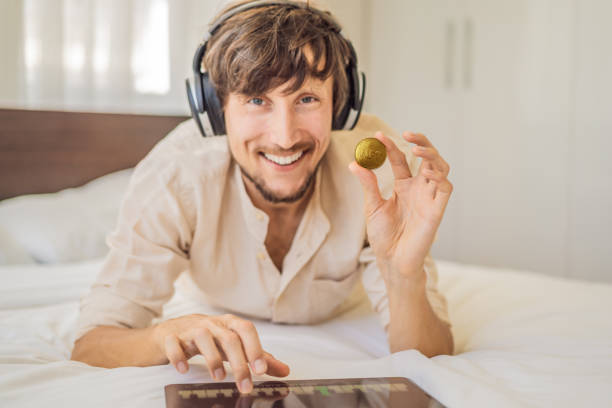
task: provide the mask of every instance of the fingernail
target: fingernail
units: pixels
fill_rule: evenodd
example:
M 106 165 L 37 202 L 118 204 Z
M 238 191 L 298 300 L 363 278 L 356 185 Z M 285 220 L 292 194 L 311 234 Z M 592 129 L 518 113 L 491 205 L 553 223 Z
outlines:
M 242 380 L 242 381 L 240 384 L 240 389 L 241 393 L 249 393 L 252 391 L 252 387 L 250 379 L 246 378 Z
M 183 374 L 187 372 L 188 368 L 185 362 L 181 361 L 177 363 L 177 368 L 179 372 Z
M 224 370 L 221 368 L 217 368 L 214 372 L 214 379 L 218 381 L 222 380 L 224 376 Z
M 266 372 L 267 368 L 267 366 L 264 360 L 262 359 L 257 359 L 254 363 L 255 368 L 255 372 L 258 374 L 262 374 Z

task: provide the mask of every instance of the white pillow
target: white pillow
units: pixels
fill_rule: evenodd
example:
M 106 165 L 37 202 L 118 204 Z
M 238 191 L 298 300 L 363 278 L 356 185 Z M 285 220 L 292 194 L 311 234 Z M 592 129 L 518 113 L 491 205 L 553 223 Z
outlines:
M 105 242 L 106 235 L 113 229 L 118 217 L 119 208 L 133 169 L 126 169 L 100 177 L 80 187 L 67 189 L 54 193 L 25 195 L 0 201 L 0 229 L 31 256 L 35 261 L 43 263 L 72 262 L 104 256 L 108 249 Z M 9 252 L 11 251 L 6 247 L 0 251 Z M 14 245 L 12 258 L 16 257 Z
M 0 227 L 0 265 L 21 264 L 32 264 L 36 262 L 29 254 L 25 248 L 17 242 L 14 239 L 7 231 Z

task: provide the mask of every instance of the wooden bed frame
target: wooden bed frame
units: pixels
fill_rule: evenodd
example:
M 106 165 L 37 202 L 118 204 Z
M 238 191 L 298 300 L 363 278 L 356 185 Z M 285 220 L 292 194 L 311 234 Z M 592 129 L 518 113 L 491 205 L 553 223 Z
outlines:
M 55 192 L 65 188 L 79 186 L 95 178 L 114 171 L 132 167 L 142 159 L 154 145 L 178 124 L 189 118 L 182 116 L 165 116 L 47 111 L 8 109 L 0 109 L 0 200 L 22 194 Z

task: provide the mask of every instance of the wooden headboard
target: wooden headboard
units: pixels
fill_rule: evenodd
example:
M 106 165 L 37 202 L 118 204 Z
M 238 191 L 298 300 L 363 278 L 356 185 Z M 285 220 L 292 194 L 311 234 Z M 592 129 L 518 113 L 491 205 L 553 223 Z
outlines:
M 0 200 L 22 194 L 55 192 L 68 187 L 75 187 L 95 178 L 114 171 L 132 167 L 142 159 L 154 145 L 179 123 L 188 118 L 181 116 L 164 116 L 142 115 L 0 109 Z

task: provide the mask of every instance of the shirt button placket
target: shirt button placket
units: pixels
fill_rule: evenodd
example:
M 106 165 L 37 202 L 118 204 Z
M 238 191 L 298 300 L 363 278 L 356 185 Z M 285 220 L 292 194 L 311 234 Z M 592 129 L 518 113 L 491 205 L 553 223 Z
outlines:
M 257 254 L 257 259 L 261 260 L 259 261 L 265 261 L 263 260 L 267 259 L 267 255 L 266 250 L 262 248 Z M 259 210 L 255 210 L 255 216 L 257 220 L 261 223 L 265 220 L 265 217 L 263 212 Z

